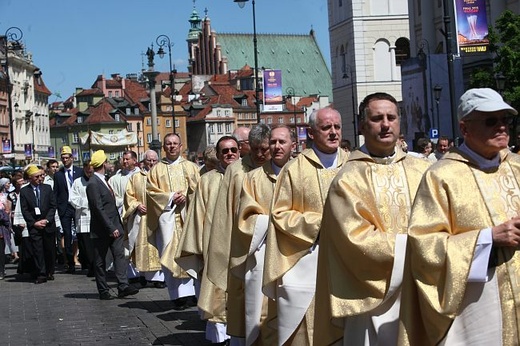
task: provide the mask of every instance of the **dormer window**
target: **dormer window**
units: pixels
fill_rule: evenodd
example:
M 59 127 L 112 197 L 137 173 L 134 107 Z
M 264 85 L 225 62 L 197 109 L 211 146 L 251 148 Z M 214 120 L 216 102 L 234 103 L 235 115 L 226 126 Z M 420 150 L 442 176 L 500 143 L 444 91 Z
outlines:
M 78 116 L 77 119 L 77 123 L 79 124 L 83 123 L 83 117 L 82 116 Z
M 120 115 L 121 114 L 117 113 L 115 115 L 115 121 L 120 121 Z
M 247 100 L 246 98 L 243 98 L 241 102 L 241 104 L 244 108 L 245 107 L 248 105 Z

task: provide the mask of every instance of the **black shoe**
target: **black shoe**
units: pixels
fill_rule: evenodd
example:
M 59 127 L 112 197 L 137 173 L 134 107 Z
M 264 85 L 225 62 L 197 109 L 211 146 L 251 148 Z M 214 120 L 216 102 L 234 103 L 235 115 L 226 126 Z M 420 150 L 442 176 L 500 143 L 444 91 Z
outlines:
M 116 297 L 112 296 L 109 292 L 104 292 L 99 294 L 99 299 L 102 300 L 112 300 Z
M 188 308 L 187 303 L 187 301 L 188 297 L 182 297 L 173 300 L 173 309 L 179 311 L 180 311 L 184 310 Z
M 166 287 L 166 286 L 165 282 L 158 281 L 154 281 L 156 282 L 153 282 L 154 287 L 160 289 L 162 289 Z
M 38 276 L 35 281 L 35 284 L 40 284 L 45 283 L 47 282 L 47 278 L 44 276 Z
M 118 296 L 120 298 L 122 298 L 128 296 L 137 294 L 139 291 L 139 289 L 138 289 L 133 286 L 129 285 L 124 289 L 119 291 Z
M 69 267 L 66 271 L 67 274 L 74 274 L 75 272 L 75 267 Z
M 142 276 L 139 278 L 139 282 L 141 286 L 142 288 L 143 286 L 143 288 L 147 286 L 148 282 L 144 276 Z
M 47 280 L 50 281 L 54 281 L 55 279 L 53 274 L 48 274 L 47 276 Z
M 196 296 L 188 296 L 186 302 L 186 307 L 188 308 L 192 307 L 196 307 L 198 302 Z

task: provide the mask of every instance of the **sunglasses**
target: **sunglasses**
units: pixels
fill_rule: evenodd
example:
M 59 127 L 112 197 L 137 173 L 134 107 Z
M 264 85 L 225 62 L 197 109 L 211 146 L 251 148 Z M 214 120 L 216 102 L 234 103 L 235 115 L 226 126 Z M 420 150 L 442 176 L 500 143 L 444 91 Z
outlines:
M 232 153 L 236 153 L 238 152 L 238 148 L 234 147 L 230 148 L 225 148 L 221 150 L 222 154 L 227 154 L 231 151 Z
M 482 121 L 486 127 L 492 127 L 496 126 L 499 122 L 502 124 L 507 126 L 512 124 L 515 117 L 511 116 L 507 116 L 503 117 L 489 117 Z M 469 121 L 473 121 L 478 119 L 468 119 Z

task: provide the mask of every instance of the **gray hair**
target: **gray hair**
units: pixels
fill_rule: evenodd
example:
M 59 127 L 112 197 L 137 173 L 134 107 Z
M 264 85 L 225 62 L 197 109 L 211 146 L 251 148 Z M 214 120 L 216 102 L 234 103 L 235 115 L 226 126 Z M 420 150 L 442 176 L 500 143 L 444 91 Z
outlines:
M 269 126 L 266 125 L 262 123 L 255 125 L 251 130 L 248 137 L 249 143 L 252 146 L 256 146 L 267 140 L 269 140 L 271 131 L 269 127 Z
M 328 110 L 329 110 L 338 114 L 341 123 L 341 117 L 340 113 L 336 110 L 330 107 L 325 107 L 323 108 L 313 110 L 309 117 L 308 121 L 310 129 L 316 129 L 317 119 L 318 115 L 321 111 Z
M 144 158 L 148 158 L 148 155 L 155 155 L 158 160 L 158 156 L 156 151 L 154 150 L 148 149 L 150 150 L 147 150 L 144 154 Z

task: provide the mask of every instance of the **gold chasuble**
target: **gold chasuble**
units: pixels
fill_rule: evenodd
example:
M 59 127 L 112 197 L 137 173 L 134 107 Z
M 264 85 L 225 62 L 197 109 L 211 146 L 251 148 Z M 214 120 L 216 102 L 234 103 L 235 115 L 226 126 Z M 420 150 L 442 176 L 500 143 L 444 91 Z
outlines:
M 148 233 L 147 228 L 147 214 L 142 215 L 137 211 L 137 207 L 141 204 L 146 204 L 147 172 L 141 171 L 132 176 L 128 182 L 124 199 L 124 212 L 123 219 L 128 230 L 127 234 L 133 234 L 137 229 L 133 250 L 134 248 L 133 256 L 136 267 L 140 272 L 148 272 L 160 270 L 161 268 L 155 234 Z
M 175 251 L 179 243 L 184 220 L 186 205 L 178 206 L 172 206 L 172 197 L 175 192 L 180 192 L 186 196 L 186 204 L 190 201 L 200 178 L 199 173 L 199 167 L 192 162 L 184 159 L 180 157 L 177 161 L 171 163 L 164 159 L 153 167 L 148 174 L 147 190 L 147 226 L 150 233 L 160 231 L 164 242 L 163 247 L 160 251 L 161 255 L 161 264 L 171 271 L 174 277 L 179 278 L 188 278 L 188 276 L 177 264 L 174 260 Z M 162 229 L 165 227 L 160 227 L 160 217 L 174 218 L 175 229 Z
M 246 173 L 256 168 L 248 154 L 241 159 L 234 162 L 227 167 L 219 191 L 216 204 L 218 205 L 218 212 L 214 214 L 211 227 L 207 263 L 208 270 L 207 274 L 210 281 L 222 290 L 227 291 L 227 281 L 231 240 L 231 235 L 234 216 L 239 205 L 239 200 L 242 187 L 243 179 Z
M 426 172 L 420 184 L 411 214 L 408 242 L 408 250 L 402 294 L 399 345 L 451 345 L 453 339 L 463 339 L 462 344 L 473 345 L 519 345 L 520 301 L 520 255 L 517 247 L 494 247 L 491 253 L 485 282 L 467 282 L 473 261 L 478 239 L 482 230 L 501 224 L 520 213 L 520 157 L 505 149 L 500 152 L 500 163 L 498 167 L 483 170 L 461 150 L 452 149 Z
M 215 287 L 207 278 L 205 262 L 207 257 L 212 219 L 215 209 L 218 192 L 224 173 L 216 169 L 206 173 L 201 177 L 193 198 L 190 203 L 179 246 L 175 255 L 176 262 L 192 277 L 201 283 L 201 287 L 200 294 L 198 298 L 198 307 L 202 312 L 201 319 L 216 322 L 225 323 L 226 319 L 225 302 L 225 292 Z
M 266 326 L 260 324 L 265 320 L 268 301 L 261 291 L 262 287 L 263 262 L 265 251 L 265 240 L 269 219 L 269 215 L 275 183 L 277 178 L 272 167 L 272 161 L 269 160 L 261 167 L 247 173 L 244 179 L 237 216 L 237 220 L 234 224 L 231 240 L 230 267 L 230 273 L 228 277 L 228 309 L 230 313 L 228 320 L 228 328 L 235 330 L 240 330 L 242 335 L 246 336 L 246 345 L 251 345 L 261 333 L 261 338 L 254 344 L 259 345 L 271 345 L 275 343 L 272 338 L 276 336 L 272 331 L 268 331 Z M 273 303 L 270 309 L 277 307 Z
M 387 158 L 375 158 L 365 153 L 363 149 L 351 153 L 348 160 L 331 185 L 323 213 L 323 221 L 321 225 L 316 298 L 316 313 L 314 343 L 318 345 L 331 345 L 343 338 L 343 345 L 395 345 L 397 340 L 397 319 L 399 311 L 398 298 L 400 292 L 406 247 L 406 235 L 412 202 L 423 174 L 430 165 L 429 161 L 407 155 L 398 148 L 394 156 Z M 380 330 L 379 324 L 386 326 Z
M 325 169 L 313 149 L 306 149 L 293 160 L 287 163 L 279 174 L 274 193 L 271 214 L 271 224 L 267 236 L 263 283 L 263 291 L 268 297 L 277 301 L 277 317 L 268 323 L 278 329 L 278 344 L 284 344 L 288 341 L 295 344 L 313 344 L 314 302 L 319 231 L 321 225 L 323 208 L 330 184 L 349 156 L 342 149 L 338 150 L 337 163 L 336 168 Z

